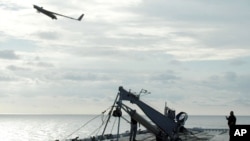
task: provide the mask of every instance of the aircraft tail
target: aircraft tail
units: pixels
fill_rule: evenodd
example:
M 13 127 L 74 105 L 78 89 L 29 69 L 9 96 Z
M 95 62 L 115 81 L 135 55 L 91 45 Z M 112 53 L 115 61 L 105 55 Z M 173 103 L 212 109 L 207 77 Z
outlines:
M 82 14 L 77 20 L 81 21 L 82 17 L 83 19 L 84 14 Z

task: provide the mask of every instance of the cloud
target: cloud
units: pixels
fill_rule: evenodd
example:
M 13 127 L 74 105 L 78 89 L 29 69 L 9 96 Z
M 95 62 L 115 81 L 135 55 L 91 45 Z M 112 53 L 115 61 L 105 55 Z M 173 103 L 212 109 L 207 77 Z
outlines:
M 234 72 L 226 72 L 224 76 L 226 80 L 231 81 L 235 81 L 237 78 L 238 77 L 236 73 Z
M 14 82 L 18 80 L 15 76 L 10 75 L 6 73 L 2 72 L 0 75 L 0 82 Z M 4 93 L 5 93 L 5 92 L 4 91 Z
M 60 36 L 55 32 L 39 32 L 35 33 L 35 35 L 42 39 L 47 40 L 58 40 Z
M 23 7 L 15 3 L 11 2 L 7 1 L 9 2 L 5 1 L 6 2 L 2 1 L 0 3 L 0 7 L 5 10 L 14 11 L 18 11 L 22 9 L 23 9 Z
M 26 68 L 13 65 L 10 65 L 6 67 L 8 69 L 14 71 L 26 71 L 30 69 Z
M 82 22 L 61 18 L 52 21 L 49 17 L 37 13 L 30 2 L 6 1 L 1 3 L 0 16 L 7 16 L 4 22 L 0 23 L 1 44 L 0 59 L 2 66 L 0 80 L 1 92 L 6 93 L 13 102 L 12 112 L 21 112 L 14 109 L 25 103 L 26 107 L 21 109 L 25 113 L 40 111 L 46 113 L 48 107 L 60 107 L 59 112 L 54 108 L 53 112 L 72 113 L 72 109 L 77 113 L 84 113 L 81 107 L 92 105 L 101 101 L 103 105 L 97 109 L 92 109 L 87 112 L 98 112 L 103 106 L 113 102 L 119 85 L 137 92 L 144 88 L 153 93 L 143 98 L 154 102 L 161 110 L 165 101 L 169 102 L 173 107 L 182 108 L 191 113 L 200 114 L 203 110 L 205 114 L 215 114 L 209 110 L 212 105 L 218 108 L 217 113 L 226 107 L 235 106 L 248 97 L 249 69 L 249 34 L 248 30 L 249 20 L 247 1 L 200 1 L 194 0 L 188 1 L 168 1 L 160 0 L 152 1 L 130 0 L 120 3 L 114 0 L 102 1 L 89 0 L 82 2 L 77 0 L 61 2 L 56 0 L 52 1 L 34 2 L 46 9 L 71 16 L 78 16 L 83 12 L 85 16 Z M 14 3 L 18 5 L 15 10 Z M 248 104 L 245 102 L 242 107 Z M 200 106 L 199 110 L 195 109 Z
M 248 17 L 247 6 L 229 0 L 226 4 L 222 2 L 215 2 L 191 1 L 187 2 L 179 1 L 163 1 L 159 0 L 156 2 L 144 1 L 140 6 L 129 9 L 144 16 L 146 18 L 139 18 L 138 25 L 144 29 L 144 33 L 151 27 L 146 25 L 150 25 L 154 28 L 153 32 L 160 31 L 164 32 L 163 36 L 174 37 L 166 42 L 163 42 L 165 46 L 170 45 L 165 51 L 171 55 L 176 56 L 175 59 L 183 61 L 202 60 L 221 60 L 235 58 L 242 56 L 249 56 L 250 54 L 248 47 L 250 42 L 246 39 L 250 36 L 246 29 L 249 22 L 250 21 L 245 18 Z M 235 7 L 241 7 L 242 11 L 234 11 Z M 160 29 L 163 27 L 172 27 L 169 29 Z M 219 13 L 214 9 L 220 9 Z M 245 24 L 238 24 L 243 23 Z
M 153 75 L 151 79 L 153 81 L 158 81 L 164 83 L 174 83 L 175 81 L 180 79 L 180 77 L 176 75 L 173 71 L 169 70 L 167 71 L 166 72 Z
M 38 62 L 40 61 L 36 62 L 29 62 L 26 64 L 33 66 L 41 67 L 46 68 L 50 68 L 55 66 L 51 63 L 43 62 Z
M 229 64 L 235 66 L 240 66 L 245 65 L 248 63 L 242 59 L 234 59 L 230 61 Z
M 250 78 L 249 74 L 245 75 L 246 74 L 238 74 L 235 72 L 227 72 L 220 74 L 211 76 L 207 79 L 200 82 L 199 85 L 202 85 L 200 86 L 211 88 L 218 91 L 219 92 L 223 92 L 224 94 L 224 91 L 231 93 L 234 93 L 234 97 L 245 97 L 250 89 L 247 85 L 249 84 L 247 84 L 250 79 Z
M 67 73 L 62 76 L 65 80 L 81 81 L 92 81 L 90 82 L 99 81 L 109 81 L 110 78 L 105 75 L 105 74 L 98 72 L 94 73 L 86 72 L 75 73 L 76 72 L 72 73 Z
M 16 51 L 10 50 L 0 50 L 0 58 L 5 59 L 11 60 L 15 60 L 19 59 L 19 56 L 14 52 Z

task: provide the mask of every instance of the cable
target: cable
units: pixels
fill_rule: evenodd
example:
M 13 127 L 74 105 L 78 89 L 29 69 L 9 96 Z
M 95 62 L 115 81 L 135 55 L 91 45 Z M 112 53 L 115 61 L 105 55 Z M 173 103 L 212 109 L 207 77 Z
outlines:
M 108 108 L 101 113 L 101 114 L 96 116 L 88 121 L 80 127 L 67 136 L 63 138 L 63 140 L 67 140 L 65 139 L 69 137 L 72 135 L 77 132 L 85 126 L 95 119 L 103 115 L 104 115 L 104 113 L 111 107 Z
M 101 128 L 104 124 L 106 121 L 107 123 L 107 115 L 105 121 L 104 119 L 104 114 L 102 118 L 102 123 L 99 127 L 98 129 L 97 127 L 97 130 L 96 137 L 99 132 Z
M 110 133 L 112 134 L 113 129 L 117 119 L 116 117 L 114 122 Z
M 102 115 L 102 124 L 91 133 L 88 135 L 90 136 L 96 132 L 96 134 L 98 134 L 101 128 L 104 124 L 107 119 L 107 117 L 106 115 L 106 119 L 104 119 L 104 115 Z

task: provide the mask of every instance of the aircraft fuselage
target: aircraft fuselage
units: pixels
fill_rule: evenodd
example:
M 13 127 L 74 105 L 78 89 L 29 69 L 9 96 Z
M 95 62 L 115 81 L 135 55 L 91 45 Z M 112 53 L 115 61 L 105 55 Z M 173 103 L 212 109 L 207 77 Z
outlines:
M 52 18 L 53 19 L 57 19 L 57 18 L 54 14 L 53 12 L 43 9 L 43 7 L 41 7 L 34 5 L 34 8 L 38 10 L 37 11 L 42 13 Z

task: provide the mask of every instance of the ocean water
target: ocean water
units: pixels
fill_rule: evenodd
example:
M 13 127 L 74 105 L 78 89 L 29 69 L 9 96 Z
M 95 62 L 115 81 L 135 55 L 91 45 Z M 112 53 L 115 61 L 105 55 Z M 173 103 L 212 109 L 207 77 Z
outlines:
M 80 138 L 92 136 L 98 134 L 102 134 L 104 126 L 106 122 L 107 116 L 93 115 L 0 115 L 0 140 L 3 141 L 52 141 L 57 139 L 61 140 L 65 139 L 72 138 L 79 136 Z M 196 127 L 205 128 L 222 128 L 227 129 L 227 122 L 224 116 L 189 116 L 187 121 L 185 127 L 190 128 Z M 110 121 L 105 131 L 108 135 L 110 133 L 116 134 L 118 127 L 118 118 L 111 117 Z M 121 118 L 119 131 L 123 133 L 124 132 L 129 131 L 130 127 L 129 123 L 125 120 Z M 250 124 L 250 116 L 237 116 L 237 124 Z M 145 129 L 144 127 L 140 126 L 139 129 Z M 129 119 L 129 117 L 125 115 L 125 119 Z

